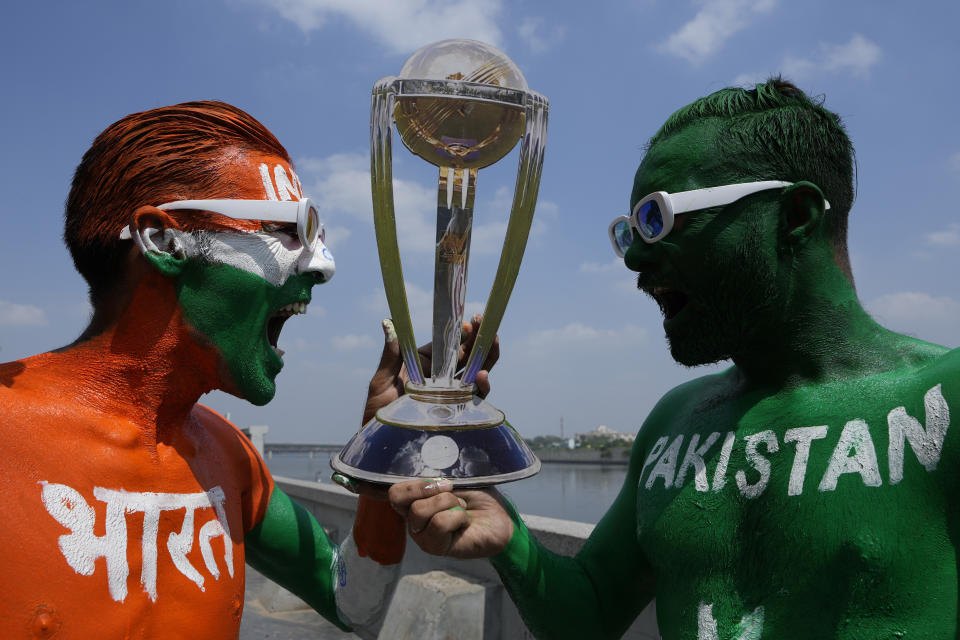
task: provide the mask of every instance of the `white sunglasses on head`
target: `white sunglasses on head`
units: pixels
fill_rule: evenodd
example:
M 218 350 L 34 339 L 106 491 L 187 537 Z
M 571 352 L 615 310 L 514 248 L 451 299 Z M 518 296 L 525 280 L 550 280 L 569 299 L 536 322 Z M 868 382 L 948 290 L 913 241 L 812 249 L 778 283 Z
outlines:
M 754 193 L 789 186 L 795 183 L 783 181 L 760 181 L 711 187 L 674 193 L 660 191 L 649 194 L 636 203 L 630 216 L 617 216 L 607 229 L 615 252 L 619 257 L 623 257 L 633 242 L 635 233 L 648 243 L 655 243 L 667 235 L 673 228 L 675 216 L 693 211 L 727 205 Z M 830 208 L 829 202 L 824 200 L 826 210 Z
M 257 220 L 295 224 L 301 244 L 310 251 L 314 251 L 318 238 L 322 243 L 325 239 L 325 231 L 315 204 L 309 197 L 296 201 L 251 200 L 227 199 L 184 200 L 158 205 L 157 208 L 163 210 L 196 210 L 207 211 L 238 220 Z M 131 239 L 131 226 L 123 228 L 120 239 Z

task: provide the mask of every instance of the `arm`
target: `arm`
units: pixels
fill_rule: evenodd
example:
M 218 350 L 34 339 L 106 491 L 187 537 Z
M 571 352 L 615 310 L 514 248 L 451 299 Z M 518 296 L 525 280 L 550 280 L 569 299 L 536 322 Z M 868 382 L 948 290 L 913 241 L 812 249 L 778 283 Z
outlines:
M 539 638 L 619 638 L 654 595 L 654 573 L 636 541 L 636 485 L 641 468 L 642 444 L 636 443 L 634 447 L 626 480 L 614 504 L 597 526 L 579 554 L 574 559 L 549 552 L 533 537 L 512 505 L 493 489 L 452 492 L 450 482 L 440 479 L 429 482 L 414 481 L 396 484 L 390 490 L 390 498 L 394 508 L 407 519 L 411 537 L 425 552 L 463 558 L 489 557 L 530 630 Z
M 339 547 L 330 540 L 314 517 L 303 507 L 292 500 L 278 488 L 274 488 L 263 520 L 245 536 L 247 562 L 266 576 L 302 598 L 323 616 L 344 630 L 360 627 L 373 627 L 381 618 L 397 581 L 406 538 L 403 521 L 391 510 L 388 504 L 361 497 L 353 530 Z
M 490 559 L 528 627 L 537 638 L 619 638 L 654 596 L 654 574 L 636 542 L 636 486 L 640 468 L 636 463 L 639 447 L 635 444 L 627 477 L 617 498 L 575 558 L 557 555 L 543 547 L 530 533 L 512 505 L 507 505 L 514 532 L 504 550 Z

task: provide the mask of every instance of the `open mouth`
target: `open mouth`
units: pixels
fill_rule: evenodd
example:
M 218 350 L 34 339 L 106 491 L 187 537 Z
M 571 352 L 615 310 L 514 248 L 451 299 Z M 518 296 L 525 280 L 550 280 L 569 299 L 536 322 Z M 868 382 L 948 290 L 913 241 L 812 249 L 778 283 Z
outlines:
M 267 340 L 270 345 L 278 356 L 282 358 L 285 352 L 277 346 L 281 331 L 286 321 L 292 316 L 306 313 L 308 302 L 293 302 L 282 307 L 276 311 L 268 318 L 266 326 Z
M 649 292 L 659 306 L 666 320 L 670 320 L 679 314 L 688 303 L 688 296 L 683 292 L 662 287 L 655 287 Z

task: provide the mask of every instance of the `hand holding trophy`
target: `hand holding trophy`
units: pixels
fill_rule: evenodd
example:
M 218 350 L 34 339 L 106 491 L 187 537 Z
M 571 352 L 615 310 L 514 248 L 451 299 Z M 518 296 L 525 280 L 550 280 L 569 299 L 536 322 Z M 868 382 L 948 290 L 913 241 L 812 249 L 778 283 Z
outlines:
M 533 217 L 542 169 L 548 110 L 547 98 L 529 90 L 521 72 L 505 54 L 486 44 L 470 40 L 446 40 L 421 48 L 408 59 L 398 76 L 381 79 L 373 88 L 371 116 L 371 174 L 375 228 L 385 291 L 409 379 L 407 394 L 378 411 L 330 462 L 336 472 L 367 482 L 392 483 L 412 478 L 446 477 L 457 487 L 483 486 L 525 478 L 539 472 L 540 462 L 500 411 L 475 394 L 475 379 L 493 343 L 518 273 Z M 421 369 L 407 301 L 397 240 L 392 187 L 392 127 L 394 122 L 407 149 L 439 168 L 433 313 L 433 355 L 429 379 Z M 464 307 L 477 171 L 497 162 L 511 150 L 519 139 L 521 143 L 517 181 L 501 257 L 480 328 L 460 379 L 455 377 Z

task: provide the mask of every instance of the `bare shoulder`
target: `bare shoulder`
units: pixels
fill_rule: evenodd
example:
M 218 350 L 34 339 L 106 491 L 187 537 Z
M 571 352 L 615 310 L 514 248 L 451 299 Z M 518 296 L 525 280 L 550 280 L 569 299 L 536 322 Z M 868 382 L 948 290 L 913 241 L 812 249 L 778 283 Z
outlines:
M 649 412 L 640 429 L 634 445 L 634 455 L 642 453 L 658 438 L 668 431 L 680 429 L 687 422 L 684 418 L 702 409 L 705 404 L 718 403 L 730 398 L 737 390 L 739 383 L 739 376 L 732 366 L 723 371 L 698 377 L 676 386 L 665 393 Z
M 960 400 L 960 348 L 947 351 L 928 360 L 918 371 L 919 376 L 926 382 L 938 384 L 942 386 L 945 393 Z
M 202 430 L 206 439 L 212 440 L 220 450 L 230 455 L 243 459 L 259 456 L 249 439 L 240 429 L 226 418 L 214 410 L 197 402 L 190 415 Z

